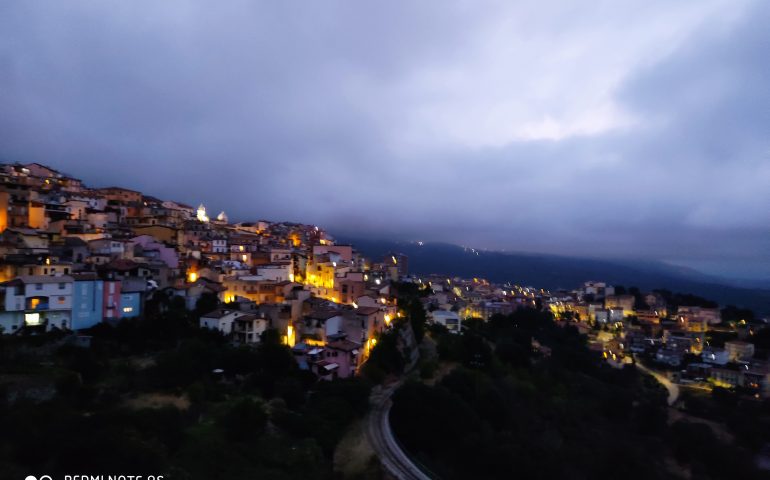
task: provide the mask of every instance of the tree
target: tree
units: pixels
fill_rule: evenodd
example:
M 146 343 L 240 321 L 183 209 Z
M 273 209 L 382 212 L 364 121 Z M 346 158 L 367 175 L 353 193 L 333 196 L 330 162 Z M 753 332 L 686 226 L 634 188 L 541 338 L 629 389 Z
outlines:
M 261 403 L 249 398 L 244 398 L 235 403 L 223 414 L 218 423 L 224 431 L 227 438 L 236 441 L 253 441 L 261 435 L 267 423 L 267 416 Z

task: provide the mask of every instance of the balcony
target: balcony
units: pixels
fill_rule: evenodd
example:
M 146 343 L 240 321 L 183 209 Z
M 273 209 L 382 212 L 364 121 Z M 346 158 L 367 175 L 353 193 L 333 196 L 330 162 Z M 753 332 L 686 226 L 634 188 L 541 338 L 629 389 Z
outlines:
M 28 311 L 44 311 L 49 309 L 49 297 L 33 297 L 26 300 L 25 309 Z

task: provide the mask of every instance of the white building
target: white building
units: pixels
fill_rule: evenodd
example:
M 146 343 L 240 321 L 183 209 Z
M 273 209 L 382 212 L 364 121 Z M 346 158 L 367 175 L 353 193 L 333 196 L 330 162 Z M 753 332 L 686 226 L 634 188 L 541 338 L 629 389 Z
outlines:
M 723 349 L 715 348 L 710 348 L 708 347 L 703 349 L 701 356 L 703 362 L 713 364 L 722 365 L 726 365 L 730 359 L 727 350 Z
M 5 333 L 10 333 L 24 326 L 44 326 L 48 330 L 55 328 L 70 329 L 71 325 L 73 278 L 68 276 L 37 275 L 39 276 L 21 276 L 2 285 L 4 311 L 0 313 L 0 323 Z
M 262 265 L 257 268 L 257 275 L 266 280 L 270 280 L 279 282 L 286 281 L 293 281 L 294 278 L 291 264 L 271 264 L 269 265 Z
M 245 314 L 234 319 L 232 327 L 233 336 L 235 341 L 241 343 L 258 343 L 261 339 L 261 335 L 268 327 L 268 319 L 264 318 L 264 316 L 259 316 L 252 314 Z
M 448 331 L 452 333 L 460 333 L 461 329 L 461 320 L 458 314 L 455 312 L 444 310 L 437 310 L 429 313 L 433 323 L 440 324 L 447 328 Z
M 218 309 L 204 315 L 200 319 L 200 327 L 218 331 L 225 335 L 230 335 L 233 330 L 233 322 L 239 317 L 247 315 L 246 313 L 237 310 L 223 309 Z

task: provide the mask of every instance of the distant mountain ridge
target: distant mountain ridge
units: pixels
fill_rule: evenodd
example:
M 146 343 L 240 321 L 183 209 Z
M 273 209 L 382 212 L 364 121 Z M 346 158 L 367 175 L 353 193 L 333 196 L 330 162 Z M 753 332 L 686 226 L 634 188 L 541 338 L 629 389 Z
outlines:
M 677 292 L 696 294 L 719 302 L 722 306 L 730 304 L 752 309 L 761 314 L 770 314 L 770 289 L 746 288 L 730 285 L 728 280 L 710 276 L 685 267 L 675 266 L 653 261 L 619 261 L 559 256 L 555 255 L 482 251 L 444 243 L 419 243 L 344 237 L 337 238 L 340 242 L 351 243 L 366 256 L 373 259 L 381 259 L 390 252 L 397 251 L 409 256 L 409 271 L 418 274 L 436 274 L 457 276 L 466 278 L 481 277 L 497 283 L 509 282 L 541 288 L 573 290 L 587 280 L 604 281 L 613 285 L 636 286 L 644 290 L 662 288 Z

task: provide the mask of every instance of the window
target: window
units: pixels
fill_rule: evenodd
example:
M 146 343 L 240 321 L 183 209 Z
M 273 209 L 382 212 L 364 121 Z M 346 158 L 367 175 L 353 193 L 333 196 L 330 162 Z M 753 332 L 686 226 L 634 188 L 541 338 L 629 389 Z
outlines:
M 59 283 L 58 287 L 60 290 L 64 290 L 66 287 L 66 283 L 62 282 L 60 283 Z
M 43 285 L 41 283 L 37 283 L 35 286 L 36 290 L 41 290 L 43 289 Z
M 65 276 L 67 274 L 69 274 L 69 268 L 64 268 L 64 272 Z
M 133 307 L 124 307 L 123 310 L 124 313 L 131 313 L 133 311 Z
M 65 304 L 66 302 L 66 297 L 58 297 L 58 303 L 61 304 Z

